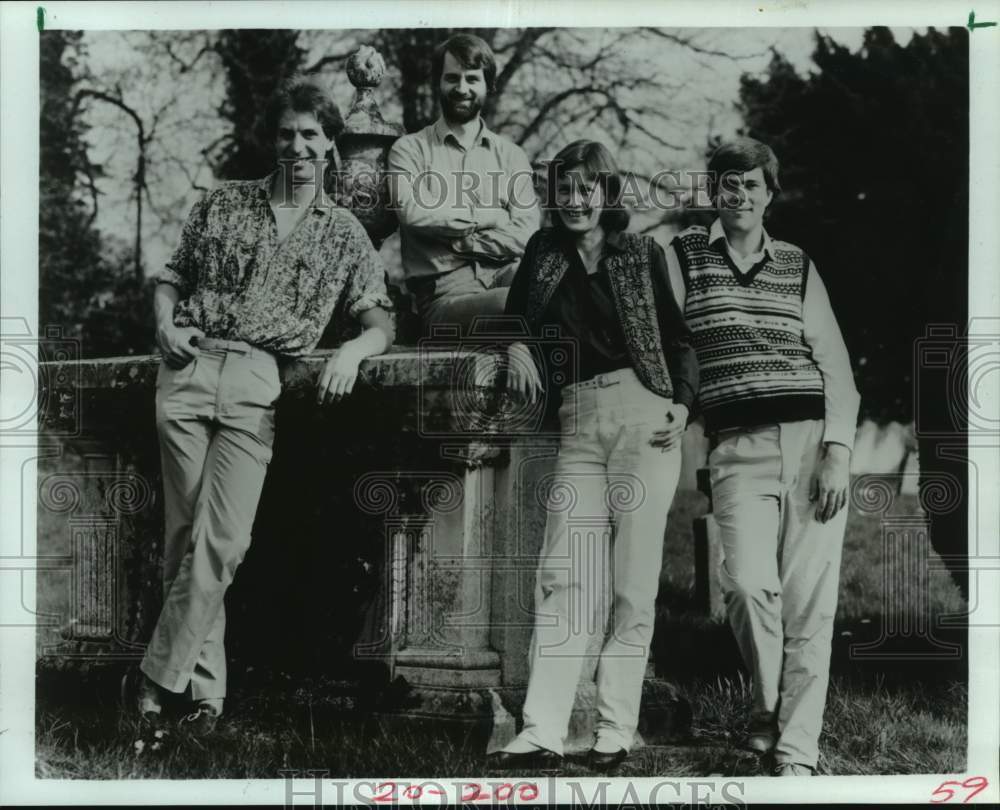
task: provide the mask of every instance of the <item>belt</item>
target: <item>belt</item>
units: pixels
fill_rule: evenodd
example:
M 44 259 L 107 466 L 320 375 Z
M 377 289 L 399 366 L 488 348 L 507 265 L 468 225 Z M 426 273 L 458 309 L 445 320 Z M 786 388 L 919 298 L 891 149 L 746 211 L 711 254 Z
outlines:
M 257 355 L 264 355 L 271 356 L 269 352 L 255 347 L 250 344 L 243 341 L 234 341 L 203 337 L 198 337 L 194 339 L 196 345 L 200 350 L 211 351 L 220 351 L 231 352 L 250 356 Z
M 719 444 L 737 434 L 750 432 L 754 430 L 758 427 L 766 427 L 767 425 L 760 426 L 740 427 L 741 426 L 723 428 L 712 431 L 706 431 L 706 436 L 709 441 L 709 451 L 714 450 Z
M 583 390 L 597 388 L 607 388 L 621 383 L 621 372 L 623 369 L 618 371 L 601 374 L 597 374 L 587 380 L 573 384 L 576 390 Z

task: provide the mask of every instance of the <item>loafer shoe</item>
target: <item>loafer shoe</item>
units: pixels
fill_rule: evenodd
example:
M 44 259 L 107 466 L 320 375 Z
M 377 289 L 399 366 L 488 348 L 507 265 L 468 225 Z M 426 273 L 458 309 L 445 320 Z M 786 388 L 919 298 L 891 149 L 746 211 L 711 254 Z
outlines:
M 563 762 L 562 756 L 546 749 L 539 749 L 534 751 L 524 752 L 516 752 L 498 751 L 488 755 L 486 762 L 488 768 L 498 770 L 536 770 L 557 769 L 561 767 Z
M 791 762 L 780 762 L 774 765 L 770 775 L 777 777 L 812 776 L 815 774 L 815 770 L 811 767 L 803 764 Z
M 181 731 L 191 736 L 200 737 L 212 734 L 215 730 L 221 715 L 204 703 L 196 706 L 194 711 L 182 717 L 178 724 Z
M 611 753 L 603 752 L 592 749 L 589 754 L 588 761 L 590 767 L 594 770 L 605 772 L 613 769 L 617 767 L 626 760 L 628 753 L 624 748 Z

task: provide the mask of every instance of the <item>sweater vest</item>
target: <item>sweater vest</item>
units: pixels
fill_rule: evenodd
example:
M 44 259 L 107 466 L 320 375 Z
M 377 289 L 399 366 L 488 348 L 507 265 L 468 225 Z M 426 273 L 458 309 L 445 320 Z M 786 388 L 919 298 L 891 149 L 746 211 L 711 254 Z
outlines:
M 763 260 L 745 274 L 739 274 L 728 254 L 709 245 L 706 228 L 694 225 L 676 236 L 673 243 L 682 268 L 686 289 L 685 317 L 691 329 L 700 371 L 700 402 L 708 431 L 810 419 L 823 419 L 825 412 L 823 378 L 803 334 L 803 306 L 809 261 L 803 250 L 791 244 L 773 239 L 773 258 Z
M 632 234 L 618 234 L 620 250 L 609 252 L 604 260 L 617 313 L 620 320 L 631 365 L 641 383 L 652 392 L 669 399 L 673 398 L 673 390 L 662 342 L 651 275 L 652 267 L 651 251 L 656 247 L 653 238 Z M 538 232 L 534 266 L 528 290 L 525 317 L 532 330 L 536 331 L 541 325 L 545 310 L 570 265 L 557 236 L 550 228 Z

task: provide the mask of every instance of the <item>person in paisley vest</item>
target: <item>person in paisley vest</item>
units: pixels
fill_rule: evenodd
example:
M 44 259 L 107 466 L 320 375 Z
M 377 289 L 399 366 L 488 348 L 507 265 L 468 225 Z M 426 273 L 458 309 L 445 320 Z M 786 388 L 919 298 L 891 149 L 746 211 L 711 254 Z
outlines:
M 680 473 L 682 438 L 698 388 L 697 364 L 689 333 L 671 291 L 663 249 L 651 238 L 625 232 L 630 216 L 620 205 L 622 179 L 608 150 L 596 142 L 577 141 L 564 148 L 549 165 L 548 188 L 553 197 L 552 227 L 539 230 L 530 239 L 508 296 L 507 314 L 521 316 L 534 336 L 556 329 L 576 343 L 578 360 L 563 379 L 547 377 L 548 399 L 559 403 L 561 443 L 553 477 L 536 587 L 536 622 L 529 656 L 531 669 L 520 735 L 491 758 L 493 767 L 523 767 L 560 758 L 589 637 L 605 629 L 600 582 L 613 578 L 611 631 L 604 639 L 597 672 L 597 734 L 589 760 L 594 769 L 609 770 L 625 760 L 637 728 L 642 683 L 648 660 L 667 514 Z M 613 574 L 605 568 L 610 542 Z
M 829 674 L 830 645 L 837 600 L 840 559 L 846 522 L 849 467 L 860 401 L 844 341 L 818 270 L 800 247 L 772 238 L 763 227 L 764 214 L 779 189 L 777 157 L 766 144 L 747 138 L 720 147 L 709 161 L 710 192 L 719 216 L 709 229 L 695 225 L 676 236 L 667 252 L 671 279 L 693 336 L 701 371 L 700 405 L 710 443 L 709 463 L 714 509 L 725 557 L 720 573 L 729 620 L 752 680 L 752 705 L 747 746 L 762 755 L 776 777 L 814 774 Z
M 210 733 L 222 713 L 226 691 L 224 595 L 250 544 L 252 526 L 272 450 L 276 403 L 281 392 L 279 361 L 307 356 L 315 348 L 332 316 L 356 320 L 363 330 L 329 358 L 318 380 L 317 403 L 334 402 L 351 393 L 363 358 L 383 352 L 393 342 L 394 330 L 383 265 L 361 224 L 348 210 L 337 207 L 323 192 L 323 180 L 334 137 L 343 125 L 338 109 L 324 90 L 306 80 L 294 79 L 271 100 L 267 117 L 274 139 L 278 168 L 263 179 L 224 183 L 193 207 L 172 258 L 156 274 L 155 313 L 162 360 L 156 381 L 156 423 L 160 441 L 164 497 L 164 604 L 139 670 L 130 670 L 123 682 L 125 709 L 157 723 L 170 693 L 189 699 L 191 709 L 180 722 L 194 734 Z

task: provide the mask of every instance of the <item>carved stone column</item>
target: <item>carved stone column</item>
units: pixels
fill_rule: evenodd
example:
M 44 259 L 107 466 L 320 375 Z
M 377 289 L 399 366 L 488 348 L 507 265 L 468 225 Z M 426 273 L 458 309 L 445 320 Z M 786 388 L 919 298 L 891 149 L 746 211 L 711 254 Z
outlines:
M 75 361 L 70 355 L 39 364 L 39 399 L 52 405 L 40 414 L 39 441 L 50 449 L 39 461 L 37 511 L 39 555 L 51 560 L 55 552 L 61 571 L 38 581 L 38 604 L 52 614 L 61 630 L 57 639 L 43 634 L 39 654 L 64 658 L 93 659 L 131 658 L 142 654 L 141 629 L 150 600 L 159 601 L 159 529 L 148 534 L 145 520 L 160 521 L 157 511 L 158 465 L 149 458 L 150 443 L 145 410 L 152 407 L 152 382 L 157 364 L 150 358 Z M 138 584 L 147 581 L 156 589 L 150 593 Z

